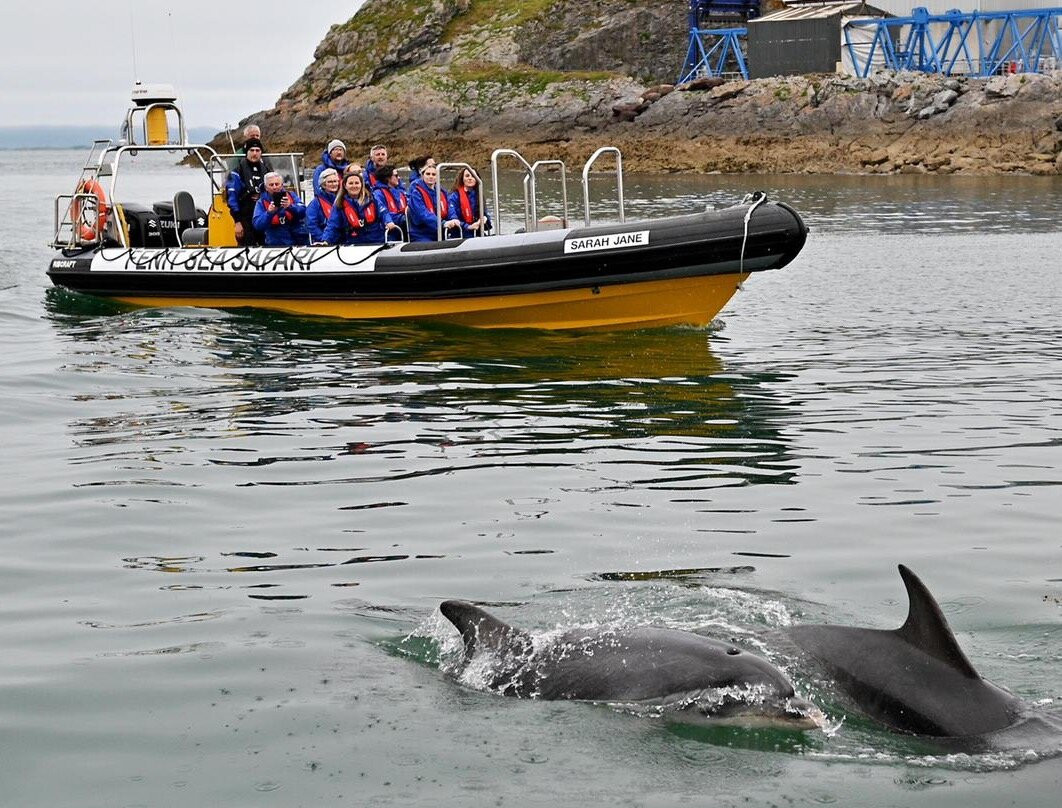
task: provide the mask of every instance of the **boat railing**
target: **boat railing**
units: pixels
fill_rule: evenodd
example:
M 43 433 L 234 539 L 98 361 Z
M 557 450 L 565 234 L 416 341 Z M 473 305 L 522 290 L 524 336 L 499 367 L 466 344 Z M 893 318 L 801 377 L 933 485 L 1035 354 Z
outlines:
M 136 105 L 128 110 L 122 129 L 122 137 L 130 146 L 188 146 L 187 132 L 182 111 L 174 101 L 159 100 L 143 105 Z M 176 117 L 177 140 L 171 140 L 169 136 L 170 129 L 167 120 L 167 113 L 173 113 Z
M 303 186 L 303 154 L 295 152 L 280 152 L 276 153 L 263 153 L 263 159 L 268 160 L 274 171 L 280 173 L 284 180 L 285 187 L 297 190 L 302 195 L 305 190 Z M 215 187 L 219 190 L 226 188 L 229 175 L 236 169 L 240 161 L 245 155 L 241 153 L 230 153 L 226 154 L 214 153 L 209 160 L 208 169 Z
M 436 197 L 435 210 L 439 211 L 441 207 L 441 200 L 443 189 L 442 174 L 444 170 L 458 169 L 459 171 L 468 170 L 476 180 L 479 191 L 477 195 L 478 205 L 478 217 L 481 223 L 476 229 L 480 236 L 484 235 L 483 227 L 484 211 L 484 201 L 483 186 L 480 176 L 468 163 L 460 162 L 445 162 L 437 165 L 438 178 L 435 186 Z M 442 241 L 444 237 L 443 230 L 444 226 L 442 216 L 437 216 L 437 240 Z
M 621 223 L 625 222 L 622 164 L 622 155 L 619 149 L 615 147 L 607 146 L 600 148 L 594 152 L 584 165 L 582 173 L 582 183 L 584 202 L 584 224 L 589 227 L 591 220 L 589 186 L 589 174 L 594 163 L 602 156 L 608 154 L 612 154 L 616 157 L 615 172 L 617 188 L 619 219 Z
M 523 182 L 525 199 L 529 194 L 529 186 L 532 179 L 536 177 L 539 169 L 545 167 L 559 168 L 561 176 L 562 214 L 560 226 L 567 229 L 569 220 L 569 210 L 567 188 L 567 176 L 565 163 L 560 159 L 538 160 L 531 167 L 530 175 L 525 175 Z M 535 222 L 536 231 L 542 223 L 537 214 L 537 198 L 535 204 L 536 211 Z M 535 179 L 535 189 L 537 193 L 537 179 Z M 554 227 L 557 224 L 554 219 Z
M 531 165 L 514 149 L 503 148 L 494 150 L 491 157 L 492 183 L 494 209 L 495 213 L 494 226 L 494 233 L 499 235 L 503 233 L 502 224 L 502 215 L 500 204 L 498 169 L 498 162 L 501 157 L 506 156 L 513 157 L 522 165 L 525 172 L 524 199 L 525 232 L 530 232 L 536 229 L 537 217 L 535 176 Z
M 83 236 L 83 229 L 74 224 L 88 224 L 89 216 L 98 216 L 96 194 L 81 192 L 88 182 L 98 180 L 104 155 L 113 147 L 111 139 L 98 139 L 94 140 L 76 183 L 74 193 L 58 195 L 55 200 L 52 247 L 69 249 L 99 242 L 99 233 L 87 241 Z M 86 220 L 79 223 L 74 223 L 76 209 L 78 218 Z

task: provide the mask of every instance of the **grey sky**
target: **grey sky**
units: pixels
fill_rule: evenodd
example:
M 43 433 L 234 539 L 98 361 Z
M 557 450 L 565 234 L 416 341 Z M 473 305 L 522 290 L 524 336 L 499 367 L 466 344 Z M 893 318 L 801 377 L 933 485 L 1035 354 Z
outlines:
M 223 3 L 216 0 L 117 0 L 107 3 L 38 0 L 24 3 L 7 2 L 3 11 L 5 67 L 0 73 L 0 126 L 68 124 L 120 124 L 134 80 L 132 41 L 135 33 L 137 74 L 141 81 L 172 83 L 181 96 L 187 125 L 219 127 L 274 104 L 280 94 L 296 80 L 311 61 L 314 49 L 332 24 L 349 19 L 364 0 L 257 0 L 246 3 Z

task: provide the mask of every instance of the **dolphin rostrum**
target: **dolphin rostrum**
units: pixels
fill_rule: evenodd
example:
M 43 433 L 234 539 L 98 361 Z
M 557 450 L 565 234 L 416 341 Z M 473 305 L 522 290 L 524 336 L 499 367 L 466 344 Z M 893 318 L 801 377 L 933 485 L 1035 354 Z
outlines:
M 793 641 L 821 664 L 860 711 L 898 731 L 926 736 L 949 737 L 981 736 L 1003 730 L 1020 721 L 1025 714 L 1022 702 L 1010 693 L 981 678 L 959 646 L 936 600 L 917 576 L 903 564 L 898 567 L 908 593 L 909 611 L 905 623 L 896 630 L 878 630 L 844 626 L 798 625 L 788 630 Z
M 684 631 L 650 627 L 623 629 L 572 629 L 554 637 L 535 638 L 467 602 L 452 600 L 441 603 L 440 612 L 460 631 L 464 642 L 463 670 L 475 661 L 482 665 L 484 687 L 500 694 L 525 698 L 581 700 L 647 709 L 677 720 L 754 726 L 767 724 L 802 729 L 822 726 L 822 712 L 795 695 L 793 686 L 779 670 L 763 658 L 729 644 Z

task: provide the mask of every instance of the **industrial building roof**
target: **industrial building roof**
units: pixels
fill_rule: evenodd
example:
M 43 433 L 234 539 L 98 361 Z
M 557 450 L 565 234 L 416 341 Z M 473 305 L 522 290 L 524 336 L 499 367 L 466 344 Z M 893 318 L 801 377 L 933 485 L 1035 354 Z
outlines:
M 880 17 L 891 16 L 886 12 L 859 0 L 829 0 L 822 2 L 811 2 L 794 4 L 775 12 L 749 21 L 749 25 L 782 21 L 788 21 L 831 18 L 836 16 L 847 17 Z

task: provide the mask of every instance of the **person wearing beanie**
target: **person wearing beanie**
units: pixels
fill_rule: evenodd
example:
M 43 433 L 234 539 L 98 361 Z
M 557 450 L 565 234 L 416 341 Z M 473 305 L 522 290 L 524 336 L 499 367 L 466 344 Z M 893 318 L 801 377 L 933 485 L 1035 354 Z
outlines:
M 407 196 L 401 188 L 399 176 L 392 165 L 387 164 L 375 170 L 374 175 L 377 182 L 373 192 L 377 207 L 388 229 L 398 228 L 401 232 L 403 239 L 408 239 L 408 234 L 406 214 L 408 206 Z
M 332 139 L 328 143 L 321 156 L 321 162 L 314 171 L 313 180 L 313 188 L 315 196 L 320 193 L 320 176 L 328 168 L 334 169 L 341 177 L 349 162 L 346 157 L 346 148 L 344 142 L 338 139 Z
M 319 181 L 322 188 L 306 207 L 306 226 L 310 245 L 325 243 L 324 233 L 335 203 L 336 195 L 340 187 L 340 175 L 335 169 L 327 168 L 320 173 Z
M 269 160 L 263 156 L 263 144 L 259 138 L 251 137 L 244 142 L 245 156 L 241 158 L 234 169 L 229 175 L 226 185 L 227 204 L 235 224 L 235 232 L 237 243 L 243 246 L 260 246 L 263 242 L 263 235 L 253 227 L 253 217 L 256 204 L 262 191 L 266 174 L 272 172 L 273 168 Z

